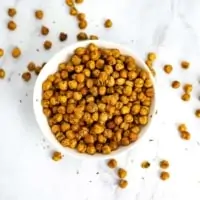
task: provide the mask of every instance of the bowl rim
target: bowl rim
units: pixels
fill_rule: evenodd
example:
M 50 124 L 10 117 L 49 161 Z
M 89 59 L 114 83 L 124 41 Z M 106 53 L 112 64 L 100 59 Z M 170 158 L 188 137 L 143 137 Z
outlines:
M 67 154 L 73 157 L 80 159 L 95 159 L 99 160 L 102 159 L 106 159 L 116 157 L 126 152 L 131 150 L 135 147 L 141 143 L 146 136 L 149 130 L 153 123 L 155 117 L 156 103 L 156 87 L 155 80 L 150 71 L 148 67 L 142 59 L 138 56 L 135 53 L 131 48 L 127 47 L 122 44 L 115 43 L 102 40 L 87 40 L 85 41 L 77 42 L 65 47 L 55 54 L 45 65 L 38 76 L 34 86 L 33 97 L 33 108 L 35 117 L 40 129 L 47 140 L 59 151 L 63 154 Z M 41 98 L 42 84 L 45 79 L 51 74 L 57 71 L 59 64 L 63 62 L 63 58 L 58 61 L 59 57 L 64 57 L 61 55 L 65 55 L 65 59 L 78 47 L 86 47 L 89 43 L 93 43 L 103 48 L 109 48 L 118 49 L 124 54 L 134 57 L 138 66 L 148 71 L 153 84 L 154 91 L 154 95 L 150 110 L 149 121 L 147 125 L 141 129 L 141 132 L 137 141 L 128 145 L 129 146 L 123 147 L 122 146 L 117 150 L 113 151 L 109 154 L 97 154 L 91 155 L 84 153 L 80 153 L 74 149 L 71 149 L 67 147 L 63 147 L 56 139 L 53 135 L 47 122 L 46 116 L 43 113 L 41 102 Z M 53 72 L 49 73 L 49 69 L 54 69 Z M 54 63 L 57 63 L 55 67 Z M 48 131 L 50 133 L 47 133 L 47 129 Z M 46 120 L 46 124 L 45 121 L 43 121 Z

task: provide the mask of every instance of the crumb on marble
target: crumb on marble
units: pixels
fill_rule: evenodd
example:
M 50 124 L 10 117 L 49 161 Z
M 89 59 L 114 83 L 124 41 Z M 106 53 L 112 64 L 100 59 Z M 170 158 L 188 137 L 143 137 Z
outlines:
M 52 158 L 54 161 L 58 161 L 62 159 L 63 157 L 63 156 L 60 152 L 56 151 L 55 151 L 52 156 Z

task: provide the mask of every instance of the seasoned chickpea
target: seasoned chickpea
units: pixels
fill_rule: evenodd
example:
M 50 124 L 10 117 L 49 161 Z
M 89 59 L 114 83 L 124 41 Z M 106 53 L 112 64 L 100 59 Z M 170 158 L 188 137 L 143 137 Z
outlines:
M 66 33 L 62 32 L 59 34 L 59 40 L 62 42 L 66 40 L 67 40 L 68 36 Z
M 189 96 L 191 95 L 186 93 L 182 95 L 181 98 L 183 101 L 189 101 L 191 96 Z
M 69 13 L 71 14 L 69 15 L 76 16 L 77 16 L 78 12 L 78 10 L 74 7 L 70 7 Z
M 10 17 L 14 17 L 15 16 L 17 12 L 15 8 L 9 8 L 7 12 Z
M 79 83 L 83 83 L 85 80 L 85 75 L 82 73 L 78 73 L 80 74 L 76 74 L 76 81 Z
M 187 131 L 187 126 L 184 124 L 180 124 L 178 127 L 179 132 Z
M 121 140 L 121 144 L 124 146 L 128 146 L 130 143 L 129 138 L 127 137 L 123 137 Z
M 170 178 L 170 174 L 168 172 L 162 171 L 164 172 L 161 172 L 160 176 L 161 180 L 165 181 L 166 180 Z
M 72 0 L 65 0 L 65 2 L 69 7 L 74 6 L 74 1 Z
M 130 112 L 130 108 L 127 106 L 123 106 L 121 109 L 121 113 L 124 114 L 128 114 Z
M 78 32 L 77 39 L 79 41 L 87 40 L 88 39 L 88 35 L 84 32 L 80 32 L 79 34 Z
M 95 154 L 96 153 L 96 149 L 94 145 L 90 144 L 87 146 L 86 152 L 91 155 Z
M 160 161 L 160 168 L 165 169 L 167 169 L 169 166 L 169 162 L 167 160 L 164 160 Z
M 49 31 L 49 28 L 45 27 L 47 26 L 42 26 L 41 29 L 41 34 L 44 35 L 48 35 Z
M 59 132 L 60 132 L 60 126 L 58 125 L 54 125 L 51 127 L 51 131 L 55 134 Z
M 80 20 L 80 23 L 79 21 L 78 25 L 80 29 L 85 29 L 87 26 L 87 22 L 84 18 L 84 20 Z
M 51 49 L 52 45 L 52 42 L 47 40 L 48 41 L 45 41 L 43 45 L 46 50 L 47 50 Z
M 82 142 L 80 142 L 77 146 L 77 151 L 81 153 L 85 153 L 87 148 L 87 146 Z
M 111 149 L 109 145 L 104 145 L 102 148 L 102 153 L 105 154 L 110 154 L 111 153 Z
M 112 168 L 116 168 L 117 166 L 117 161 L 114 159 L 110 159 L 112 160 L 109 160 L 108 164 L 107 162 L 108 167 Z
M 164 71 L 168 74 L 170 74 L 171 73 L 173 69 L 172 65 L 167 64 L 167 65 L 164 66 Z
M 30 72 L 35 71 L 36 66 L 35 63 L 31 62 L 30 62 L 27 67 L 27 68 Z
M 121 168 L 118 170 L 118 174 L 119 178 L 123 179 L 124 178 L 127 176 L 127 171 L 124 169 Z
M 43 18 L 44 14 L 42 10 L 36 10 L 35 13 L 35 17 L 40 20 Z
M 56 151 L 56 152 L 53 153 L 52 158 L 54 161 L 58 161 L 62 159 L 62 157 L 63 157 L 61 153 Z
M 111 28 L 113 24 L 111 20 L 109 19 L 107 19 L 104 24 L 105 28 Z
M 139 123 L 142 125 L 146 125 L 148 122 L 148 117 L 146 116 L 139 116 Z
M 5 77 L 5 70 L 1 68 L 0 69 L 0 79 L 4 79 Z
M 30 72 L 24 72 L 22 75 L 22 79 L 27 82 L 31 79 L 31 76 Z
M 1 58 L 4 54 L 4 50 L 0 48 L 0 56 Z
M 176 89 L 180 87 L 180 82 L 178 81 L 173 81 L 172 84 L 172 88 Z
M 134 115 L 136 115 L 140 112 L 141 108 L 140 104 L 134 104 L 131 109 L 131 113 Z
M 79 4 L 84 2 L 84 0 L 75 0 L 75 3 Z
M 59 113 L 55 115 L 54 116 L 54 120 L 59 123 L 60 122 L 63 120 L 63 115 Z
M 197 109 L 195 112 L 196 117 L 200 118 L 200 109 Z
M 126 180 L 121 179 L 120 181 L 119 179 L 119 184 L 118 182 L 119 187 L 123 189 L 127 187 L 128 183 L 128 181 Z
M 17 58 L 20 57 L 21 53 L 21 51 L 18 47 L 14 47 L 16 48 L 13 48 L 12 52 L 12 56 L 13 58 Z
M 188 69 L 190 67 L 190 63 L 187 61 L 182 61 L 181 63 L 181 67 L 184 69 Z
M 17 24 L 13 21 L 9 21 L 7 25 L 7 28 L 12 31 L 13 31 L 17 28 Z
M 191 93 L 193 88 L 191 84 L 185 84 L 183 88 L 186 94 L 187 94 Z
M 185 140 L 190 140 L 191 136 L 191 134 L 187 131 L 182 131 L 180 134 L 181 138 Z
M 152 52 L 150 52 L 150 54 L 149 52 L 147 56 L 148 60 L 153 61 L 156 59 L 156 54 Z
M 144 83 L 144 80 L 140 78 L 137 78 L 135 81 L 135 87 L 139 88 L 143 87 Z
M 150 163 L 148 161 L 144 161 L 141 163 L 141 167 L 145 169 L 149 168 L 150 167 Z
M 94 35 L 90 35 L 89 39 L 92 40 L 98 40 L 99 39 L 98 36 Z

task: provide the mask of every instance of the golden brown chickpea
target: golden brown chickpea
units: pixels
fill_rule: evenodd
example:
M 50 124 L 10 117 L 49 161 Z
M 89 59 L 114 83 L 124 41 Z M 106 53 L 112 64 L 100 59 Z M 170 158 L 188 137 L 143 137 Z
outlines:
M 99 119 L 99 123 L 104 124 L 108 119 L 108 114 L 106 112 L 102 112 L 101 114 L 100 112 Z
M 30 62 L 27 67 L 27 68 L 30 72 L 34 71 L 36 67 L 35 63 L 31 62 Z
M 67 131 L 70 129 L 70 124 L 65 122 L 63 122 L 60 127 L 62 132 L 66 132 Z
M 69 147 L 73 149 L 75 149 L 77 145 L 77 140 L 76 139 L 72 139 L 71 141 L 70 139 L 70 143 Z
M 73 98 L 77 101 L 81 100 L 82 99 L 82 95 L 81 92 L 74 92 L 73 94 Z
M 150 52 L 150 54 L 149 52 L 147 56 L 148 60 L 153 61 L 155 61 L 156 57 L 156 54 L 152 52 Z
M 109 19 L 107 19 L 104 23 L 104 27 L 107 28 L 111 28 L 113 24 L 111 20 Z
M 85 13 L 78 13 L 77 18 L 79 21 L 85 20 L 86 16 Z
M 150 60 L 146 60 L 145 62 L 148 67 L 151 68 L 152 68 L 153 64 L 154 63 Z
M 75 137 L 75 133 L 71 130 L 67 130 L 66 133 L 66 137 L 69 139 L 74 139 Z
M 62 159 L 63 157 L 61 153 L 56 151 L 56 152 L 53 153 L 52 158 L 54 161 L 58 161 Z
M 80 32 L 79 34 L 78 32 L 77 39 L 79 41 L 87 40 L 88 39 L 88 35 L 84 32 Z
M 181 67 L 184 69 L 188 69 L 190 67 L 190 63 L 187 61 L 182 61 L 181 63 Z
M 80 65 L 81 63 L 81 58 L 79 56 L 75 55 L 73 55 L 71 59 L 72 64 L 75 65 Z
M 151 80 L 150 79 L 146 79 L 144 83 L 144 87 L 149 88 L 153 86 L 153 84 Z
M 15 16 L 17 12 L 15 8 L 9 8 L 8 10 L 8 14 L 10 17 L 14 17 Z
M 87 26 L 87 22 L 84 18 L 84 20 L 80 20 L 80 23 L 79 21 L 78 25 L 80 29 L 85 29 Z
M 107 164 L 109 168 L 113 168 L 112 169 L 117 167 L 117 161 L 114 159 L 110 159 L 112 160 L 109 160 Z
M 148 122 L 148 116 L 139 116 L 139 123 L 142 125 L 146 125 Z
M 4 50 L 0 48 L 0 56 L 1 58 L 4 54 Z
M 132 123 L 133 121 L 133 116 L 130 114 L 126 114 L 124 117 L 124 121 L 128 123 Z
M 72 89 L 72 90 L 77 88 L 77 81 L 73 80 L 71 81 L 69 81 L 68 84 L 69 88 Z
M 146 96 L 149 97 L 153 97 L 154 96 L 154 92 L 153 88 L 148 88 L 145 93 Z M 145 99 L 145 95 L 143 99 L 144 101 Z
M 165 181 L 166 180 L 170 178 L 170 174 L 168 172 L 162 171 L 164 172 L 161 172 L 160 176 L 161 180 Z
M 87 148 L 86 152 L 91 155 L 94 155 L 96 153 L 96 149 L 94 145 L 90 144 L 87 146 Z
M 98 142 L 101 143 L 105 144 L 107 140 L 107 138 L 102 135 L 98 135 Z
M 185 124 L 180 124 L 178 127 L 179 132 L 187 131 L 187 128 Z
M 142 88 L 144 84 L 144 80 L 140 78 L 137 78 L 135 81 L 135 87 L 140 88 Z
M 84 0 L 75 0 L 75 3 L 79 4 L 84 2 Z
M 187 131 L 182 131 L 180 134 L 181 138 L 185 140 L 190 140 L 191 136 L 191 134 Z
M 124 178 L 127 176 L 127 171 L 124 169 L 121 168 L 118 170 L 118 174 L 119 178 L 123 179 Z
M 160 168 L 165 169 L 167 169 L 169 166 L 169 162 L 167 160 L 164 160 L 160 161 Z
M 96 141 L 94 141 L 94 136 L 92 135 L 88 134 L 84 136 L 84 142 L 87 144 L 92 144 Z
M 54 115 L 54 118 L 55 122 L 59 122 L 58 123 L 62 121 L 63 119 L 63 115 L 58 113 L 59 114 Z
M 105 154 L 110 154 L 111 153 L 111 149 L 109 145 L 104 145 L 102 148 L 102 153 Z
M 167 64 L 167 65 L 164 66 L 164 71 L 168 74 L 170 74 L 171 73 L 173 69 L 172 65 Z
M 20 57 L 21 53 L 21 51 L 18 47 L 14 47 L 16 48 L 13 48 L 12 52 L 12 56 L 13 58 L 17 58 Z
M 12 31 L 13 31 L 17 28 L 17 24 L 13 21 L 9 21 L 7 25 L 7 28 Z
M 200 109 L 197 109 L 195 112 L 196 117 L 200 118 Z
M 5 73 L 4 69 L 0 68 L 0 79 L 4 79 L 5 77 Z
M 70 147 L 70 142 L 71 144 L 70 140 L 71 139 L 65 138 L 61 140 L 61 145 L 65 147 Z
M 99 95 L 101 95 L 102 96 L 106 94 L 106 87 L 102 86 L 100 87 L 99 88 L 99 93 L 98 91 Z
M 30 72 L 24 72 L 22 75 L 22 79 L 27 82 L 31 79 L 31 76 Z
M 58 88 L 63 91 L 66 91 L 68 86 L 67 81 L 60 81 L 58 84 Z
M 66 33 L 62 32 L 59 34 L 59 40 L 62 42 L 66 40 L 67 40 L 68 36 Z
M 65 137 L 64 133 L 60 132 L 59 132 L 55 134 L 56 139 L 60 142 L 64 139 L 65 139 Z
M 91 129 L 91 132 L 94 134 L 99 134 L 103 133 L 103 132 L 105 128 L 103 125 L 97 123 L 93 125 Z
M 51 110 L 47 108 L 43 108 L 43 112 L 48 119 L 51 115 Z
M 39 20 L 43 18 L 44 14 L 42 10 L 37 10 L 36 9 L 35 14 L 36 19 L 40 19 Z
M 42 26 L 41 29 L 41 34 L 44 35 L 48 35 L 49 31 L 49 30 L 46 26 Z
M 123 90 L 124 95 L 129 96 L 127 97 L 131 96 L 132 92 L 132 87 L 130 86 L 125 86 L 124 91 Z
M 121 109 L 121 113 L 124 114 L 128 114 L 130 112 L 130 108 L 127 106 L 123 106 Z
M 128 181 L 126 180 L 121 179 L 120 181 L 119 179 L 119 184 L 118 182 L 119 187 L 123 189 L 127 187 L 128 183 Z
M 149 168 L 150 167 L 150 163 L 148 161 L 144 161 L 141 163 L 141 167 L 145 169 Z
M 64 115 L 66 111 L 66 110 L 65 106 L 60 106 L 57 108 L 57 112 L 60 114 L 63 114 Z
M 69 13 L 71 14 L 69 15 L 76 16 L 77 16 L 78 12 L 78 10 L 74 7 L 70 7 Z
M 140 110 L 140 115 L 148 115 L 149 113 L 149 108 L 145 106 L 142 106 Z
M 121 144 L 124 146 L 128 146 L 130 143 L 129 138 L 127 137 L 123 137 L 121 140 Z
M 183 101 L 189 101 L 191 96 L 189 96 L 191 95 L 186 93 L 182 95 L 181 98 Z
M 52 91 L 54 90 L 46 90 L 48 91 L 44 91 L 43 95 L 43 99 L 47 99 L 47 100 L 51 98 L 52 97 L 54 92 Z
M 74 4 L 73 0 L 65 0 L 65 2 L 69 7 L 74 6 Z
M 43 45 L 46 50 L 47 50 L 51 49 L 52 45 L 52 42 L 47 40 L 46 40 Z
M 46 80 L 42 85 L 43 92 L 44 91 L 46 91 L 51 89 L 52 87 L 52 82 L 51 82 L 48 80 Z
M 185 84 L 183 88 L 186 94 L 187 94 L 191 93 L 193 88 L 191 84 Z
M 87 148 L 87 147 L 83 142 L 79 142 L 79 144 L 77 146 L 77 151 L 80 153 L 85 153 Z
M 60 132 L 60 126 L 58 125 L 53 125 L 51 128 L 52 133 L 56 134 L 56 133 Z
M 140 104 L 134 104 L 131 109 L 131 113 L 134 115 L 136 115 L 140 112 L 141 108 Z
M 176 89 L 180 87 L 180 82 L 178 81 L 173 81 L 171 87 L 172 85 L 172 88 Z
M 78 73 L 80 74 L 76 74 L 76 81 L 79 83 L 83 83 L 85 80 L 85 75 L 82 73 Z
M 98 36 L 94 35 L 90 35 L 89 39 L 92 40 L 98 40 L 99 39 Z

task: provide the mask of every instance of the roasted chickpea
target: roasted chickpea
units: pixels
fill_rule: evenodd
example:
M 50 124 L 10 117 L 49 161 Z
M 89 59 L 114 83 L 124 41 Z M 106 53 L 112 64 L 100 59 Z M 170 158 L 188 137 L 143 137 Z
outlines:
M 114 159 L 113 159 L 109 160 L 109 162 L 107 164 L 109 168 L 116 168 L 117 166 L 117 161 Z
M 96 153 L 96 149 L 94 145 L 90 144 L 87 146 L 86 152 L 91 155 L 95 154 Z
M 0 56 L 1 58 L 4 54 L 4 50 L 0 48 Z
M 56 151 L 56 152 L 53 153 L 52 158 L 54 161 L 58 161 L 62 159 L 62 157 L 63 157 L 61 153 Z
M 77 146 L 77 151 L 81 153 L 85 153 L 87 148 L 87 146 L 82 142 L 80 142 Z
M 102 148 L 102 153 L 105 154 L 110 154 L 111 153 L 111 149 L 110 146 L 106 145 L 105 144 Z
M 191 84 L 185 84 L 183 90 L 184 88 L 185 93 L 187 94 L 191 93 L 193 88 Z
M 37 19 L 41 20 L 43 18 L 44 14 L 42 10 L 36 10 L 35 13 L 36 20 Z
M 21 53 L 21 51 L 18 47 L 14 47 L 16 48 L 13 48 L 12 52 L 12 56 L 13 58 L 17 58 L 20 57 Z
M 183 101 L 189 101 L 191 96 L 189 96 L 191 95 L 186 93 L 182 95 L 181 98 Z
M 125 169 L 121 168 L 118 170 L 118 174 L 119 178 L 123 179 L 124 178 L 127 176 L 127 171 Z
M 113 24 L 111 20 L 109 19 L 107 19 L 104 24 L 105 28 L 111 28 Z
M 167 169 L 169 166 L 169 162 L 165 160 L 161 160 L 163 161 L 160 161 L 160 168 L 165 169 Z
M 87 26 L 87 22 L 84 18 L 84 20 L 80 20 L 80 23 L 79 21 L 78 25 L 80 29 L 85 29 Z
M 176 89 L 180 87 L 180 82 L 178 81 L 173 81 L 172 84 L 172 88 Z
M 69 88 L 73 90 L 74 89 L 76 89 L 78 84 L 77 85 L 77 81 L 73 80 L 71 81 L 69 81 L 68 84 Z
M 123 189 L 127 187 L 128 183 L 128 181 L 126 180 L 121 179 L 120 181 L 119 179 L 119 184 L 118 182 L 119 187 Z
M 80 32 L 79 34 L 78 32 L 77 39 L 79 41 L 87 40 L 88 39 L 88 35 L 84 32 Z
M 139 116 L 139 123 L 142 125 L 146 125 L 148 122 L 148 117 L 146 116 Z
M 166 180 L 170 178 L 170 174 L 168 172 L 162 171 L 164 172 L 161 172 L 160 176 L 161 180 L 165 181 Z
M 197 109 L 195 112 L 196 117 L 200 118 L 200 109 Z
M 48 41 L 45 41 L 43 45 L 46 50 L 47 50 L 51 49 L 52 45 L 52 42 L 47 40 Z
M 51 128 L 52 133 L 56 134 L 56 133 L 60 132 L 60 126 L 58 125 L 53 125 Z
M 4 69 L 0 68 L 0 79 L 4 79 L 5 77 L 5 73 Z
M 24 72 L 22 75 L 22 79 L 27 82 L 31 79 L 31 76 L 30 72 Z
M 74 6 L 74 4 L 73 0 L 65 0 L 65 2 L 69 7 Z
M 7 14 L 11 17 L 14 17 L 15 16 L 17 12 L 15 8 L 9 8 L 7 12 L 9 13 Z
M 66 40 L 67 40 L 68 36 L 66 33 L 62 32 L 59 34 L 59 40 L 62 42 Z
M 12 31 L 13 31 L 17 28 L 17 24 L 13 21 L 9 21 L 7 25 L 7 28 Z
M 150 167 L 150 163 L 147 161 L 145 161 L 141 163 L 141 167 L 145 169 L 149 168 Z
M 164 71 L 168 74 L 170 74 L 171 73 L 173 69 L 172 65 L 167 64 L 167 65 L 164 66 Z
M 47 26 L 42 26 L 41 29 L 41 34 L 44 35 L 48 35 L 49 31 L 49 28 L 45 27 Z
M 99 39 L 98 36 L 94 35 L 90 35 L 89 39 L 92 40 L 98 40 Z
M 187 61 L 182 61 L 181 63 L 181 67 L 184 69 L 188 69 L 190 67 L 190 63 Z
M 139 88 L 143 87 L 144 83 L 144 80 L 140 78 L 137 78 L 135 81 L 135 87 Z
M 71 14 L 69 15 L 76 16 L 77 16 L 78 12 L 78 10 L 74 7 L 70 7 L 69 13 Z
M 186 140 L 190 140 L 191 136 L 191 134 L 187 131 L 182 131 L 180 134 L 182 139 Z
M 152 52 L 150 52 L 150 54 L 149 52 L 147 56 L 148 60 L 153 61 L 155 61 L 156 57 L 156 54 Z

